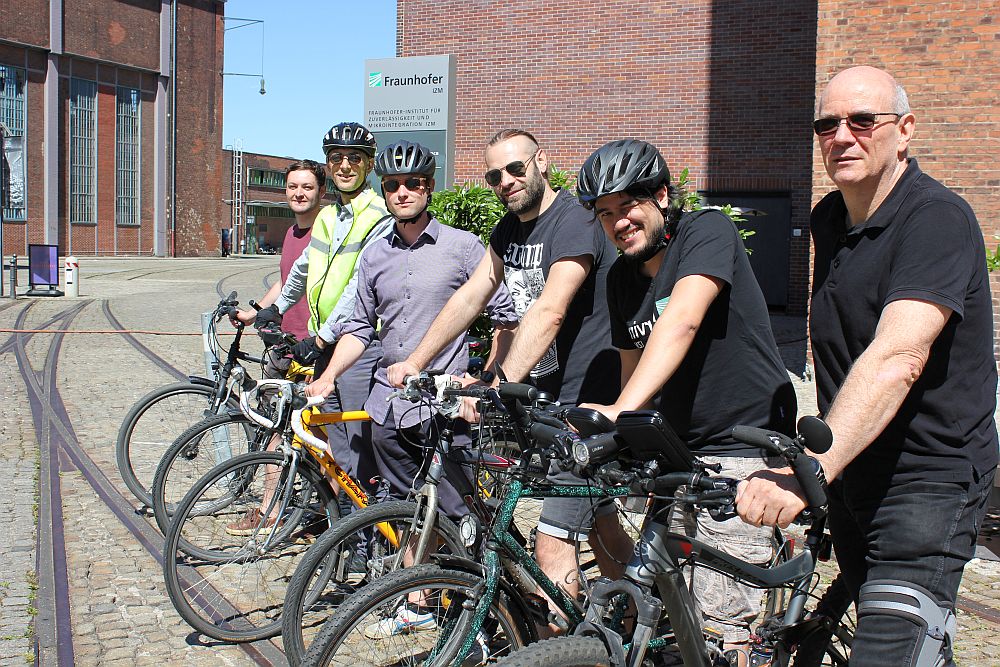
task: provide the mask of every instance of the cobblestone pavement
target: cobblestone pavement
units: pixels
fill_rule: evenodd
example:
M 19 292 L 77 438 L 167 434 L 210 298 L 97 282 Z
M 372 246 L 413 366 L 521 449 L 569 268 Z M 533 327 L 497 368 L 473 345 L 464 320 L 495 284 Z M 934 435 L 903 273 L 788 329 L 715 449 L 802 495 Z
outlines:
M 123 665 L 249 665 L 255 662 L 244 649 L 200 638 L 177 616 L 166 595 L 156 551 L 163 545 L 136 537 L 150 534 L 148 527 L 136 529 L 135 501 L 119 479 L 114 461 L 114 442 L 122 417 L 139 396 L 176 379 L 117 334 L 69 334 L 54 348 L 52 334 L 23 335 L 24 353 L 19 355 L 11 333 L 0 333 L 0 395 L 4 401 L 0 424 L 0 485 L 6 496 L 0 522 L 0 666 L 31 664 L 38 639 L 42 664 Z M 126 329 L 198 333 L 201 312 L 213 309 L 221 292 L 239 291 L 241 301 L 260 297 L 276 275 L 277 257 L 256 259 L 125 260 L 83 259 L 80 299 L 0 300 L 0 328 L 47 328 L 63 328 L 67 319 L 51 320 L 73 306 L 83 306 L 68 325 L 75 330 L 112 330 L 104 304 Z M 976 559 L 968 568 L 960 595 L 991 619 L 967 611 L 960 614 L 958 661 L 962 665 L 995 665 L 1000 645 L 1000 564 Z M 200 337 L 136 334 L 135 339 L 183 373 L 204 373 Z M 811 382 L 798 379 L 804 372 L 804 329 L 800 320 L 777 318 L 776 331 L 788 367 L 794 372 L 802 413 L 815 409 Z M 64 593 L 59 578 L 48 578 L 60 565 L 64 553 Z M 280 642 L 257 648 L 272 657 Z M 69 619 L 53 630 L 62 613 Z M 45 495 L 55 488 L 54 504 Z M 36 574 L 44 575 L 36 592 Z M 39 567 L 54 559 L 55 568 Z

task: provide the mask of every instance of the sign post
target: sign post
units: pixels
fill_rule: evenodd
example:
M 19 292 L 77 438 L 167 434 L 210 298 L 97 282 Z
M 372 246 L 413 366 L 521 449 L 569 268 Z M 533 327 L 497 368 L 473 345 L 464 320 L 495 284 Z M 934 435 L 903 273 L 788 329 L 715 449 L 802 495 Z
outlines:
M 436 190 L 450 187 L 454 179 L 455 77 L 455 56 L 441 55 L 365 60 L 367 77 L 364 98 L 366 127 L 373 132 L 380 147 L 402 140 L 419 143 L 427 147 L 435 155 L 437 166 L 435 176 Z

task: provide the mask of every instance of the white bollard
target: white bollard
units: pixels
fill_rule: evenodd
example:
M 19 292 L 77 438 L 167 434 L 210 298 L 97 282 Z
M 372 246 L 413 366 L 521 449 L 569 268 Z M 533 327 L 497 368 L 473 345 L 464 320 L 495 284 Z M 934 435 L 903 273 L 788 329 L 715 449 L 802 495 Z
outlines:
M 66 296 L 73 297 L 79 297 L 79 266 L 77 258 L 73 256 L 67 256 L 64 261 L 65 284 Z

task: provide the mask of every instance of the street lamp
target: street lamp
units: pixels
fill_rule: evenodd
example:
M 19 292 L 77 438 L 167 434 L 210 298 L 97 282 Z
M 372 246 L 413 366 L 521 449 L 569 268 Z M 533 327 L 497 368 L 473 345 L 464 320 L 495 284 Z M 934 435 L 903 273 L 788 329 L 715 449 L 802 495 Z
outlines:
M 232 17 L 223 17 L 224 22 L 228 21 L 239 22 L 239 24 L 224 28 L 224 32 L 259 24 L 261 27 L 261 67 L 259 73 L 221 72 L 220 76 L 242 76 L 259 78 L 260 82 L 260 87 L 259 92 L 262 96 L 266 94 L 265 81 L 263 76 L 264 62 L 264 53 L 263 49 L 264 39 L 264 20 Z

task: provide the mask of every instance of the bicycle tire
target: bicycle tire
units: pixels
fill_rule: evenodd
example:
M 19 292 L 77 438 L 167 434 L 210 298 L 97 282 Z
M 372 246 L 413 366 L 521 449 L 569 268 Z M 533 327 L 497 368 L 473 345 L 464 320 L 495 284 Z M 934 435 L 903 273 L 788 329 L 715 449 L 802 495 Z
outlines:
M 264 482 L 269 474 L 277 475 L 276 502 L 284 502 L 291 469 L 289 458 L 278 452 L 255 452 L 236 457 L 214 468 L 193 487 L 180 503 L 166 534 L 163 569 L 168 596 L 181 617 L 196 630 L 209 637 L 225 641 L 253 641 L 278 635 L 281 628 L 280 612 L 288 581 L 298 561 L 312 542 L 311 532 L 324 521 L 333 526 L 339 517 L 338 503 L 329 483 L 309 458 L 303 458 L 294 471 L 287 505 L 294 510 L 282 516 L 274 528 L 262 528 L 250 536 L 231 536 L 226 527 L 241 518 L 246 510 L 254 511 L 260 508 Z M 193 510 L 218 493 L 229 493 L 232 497 L 214 514 Z M 190 544 L 188 549 L 180 549 L 182 537 Z
M 419 565 L 393 572 L 365 587 L 349 598 L 325 624 L 306 654 L 301 665 L 311 667 L 338 665 L 443 665 L 450 664 L 457 653 L 464 634 L 461 629 L 471 620 L 472 612 L 464 608 L 463 602 L 469 599 L 469 592 L 482 582 L 482 577 L 461 570 L 447 569 L 434 565 Z M 391 617 L 410 593 L 419 593 L 438 604 L 433 608 L 438 639 L 431 642 L 431 631 L 393 635 L 372 640 L 363 634 Z M 521 649 L 526 643 L 528 619 L 522 618 L 499 594 L 493 602 L 487 622 L 496 628 L 489 643 L 476 645 L 489 650 L 482 657 L 488 660 Z M 367 655 L 358 656 L 359 651 Z
M 306 651 L 307 640 L 311 642 L 321 625 L 345 598 L 363 586 L 394 570 L 391 558 L 399 552 L 375 527 L 382 522 L 392 525 L 402 544 L 407 542 L 419 505 L 409 501 L 387 501 L 358 510 L 337 522 L 312 545 L 298 565 L 286 592 L 282 616 L 282 645 L 289 663 L 294 667 L 301 662 Z M 445 516 L 437 514 L 434 526 L 439 546 L 454 554 L 465 553 L 457 526 Z M 364 571 L 359 573 L 354 557 L 362 552 L 365 556 Z
M 162 457 L 154 475 L 150 493 L 154 517 L 161 532 L 165 534 L 177 505 L 191 487 L 211 469 L 234 456 L 264 449 L 275 432 L 258 426 L 242 414 L 225 414 L 207 418 L 186 429 L 172 444 Z M 213 511 L 210 506 L 206 511 Z
M 129 409 L 118 431 L 115 447 L 116 466 L 125 485 L 141 504 L 148 507 L 152 505 L 151 486 L 157 465 L 178 434 L 204 418 L 215 391 L 215 386 L 183 382 L 161 386 L 142 397 Z M 230 401 L 225 410 L 238 407 Z
M 569 636 L 548 639 L 532 644 L 499 661 L 495 667 L 609 667 L 610 661 L 606 647 L 600 639 L 580 636 Z

